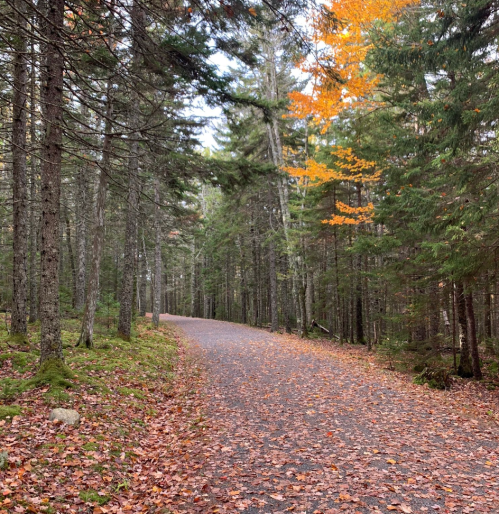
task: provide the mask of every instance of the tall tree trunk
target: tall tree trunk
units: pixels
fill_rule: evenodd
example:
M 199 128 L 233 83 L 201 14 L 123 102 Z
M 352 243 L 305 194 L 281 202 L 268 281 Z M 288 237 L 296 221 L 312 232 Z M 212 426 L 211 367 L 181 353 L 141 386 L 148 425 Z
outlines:
M 127 219 L 126 223 L 122 281 L 120 297 L 120 307 L 118 325 L 118 336 L 126 341 L 130 340 L 131 332 L 134 289 L 135 264 L 137 248 L 137 216 L 139 204 L 138 174 L 139 170 L 139 146 L 137 129 L 138 125 L 138 106 L 139 98 L 136 91 L 132 90 L 130 101 L 130 125 L 132 130 L 129 148 L 130 154 L 128 166 L 129 186 L 127 205 Z M 135 71 L 140 69 L 142 51 L 139 41 L 144 37 L 145 27 L 143 7 L 135 0 L 133 4 L 131 17 L 133 36 L 133 62 L 132 66 Z
M 251 229 L 251 236 L 253 264 L 252 265 L 253 274 L 252 295 L 252 326 L 258 326 L 260 319 L 260 314 L 258 310 L 259 305 L 258 298 L 259 275 L 258 274 L 258 259 L 257 244 L 254 224 L 252 224 Z
M 142 245 L 142 249 L 139 253 L 138 259 L 139 269 L 137 290 L 138 288 L 138 306 L 139 316 L 143 317 L 146 315 L 147 307 L 147 274 L 148 270 L 147 259 L 147 251 L 145 241 L 144 231 L 144 227 L 142 227 L 141 234 Z
M 363 303 L 362 278 L 362 256 L 359 254 L 356 259 L 356 263 L 357 273 L 355 289 L 355 297 L 356 337 L 357 343 L 361 344 L 365 344 L 364 328 Z M 358 182 L 356 183 L 357 201 L 357 207 L 362 208 L 362 184 Z M 359 225 L 357 232 L 357 239 L 362 226 L 362 225 Z
M 61 49 L 64 20 L 64 0 L 51 0 L 47 6 L 46 24 L 44 22 L 44 34 L 46 42 L 46 84 L 44 85 L 43 98 L 45 116 L 44 139 L 42 147 L 41 186 L 42 227 L 41 238 L 41 281 L 40 288 L 41 347 L 40 362 L 42 368 L 51 364 L 62 365 L 63 357 L 60 327 L 59 300 L 59 230 L 61 178 L 63 96 L 63 83 L 64 63 Z
M 161 246 L 161 212 L 160 203 L 159 180 L 157 177 L 154 183 L 155 197 L 154 195 L 155 203 L 155 264 L 154 287 L 154 299 L 152 321 L 154 326 L 159 326 L 159 321 L 161 298 L 161 275 L 162 269 Z
M 78 344 L 91 348 L 93 345 L 93 334 L 96 310 L 99 291 L 99 285 L 100 265 L 102 256 L 104 236 L 105 212 L 108 181 L 110 170 L 111 154 L 113 142 L 112 128 L 113 108 L 112 83 L 109 79 L 107 86 L 107 91 L 105 132 L 96 201 L 93 233 L 92 250 L 92 258 L 88 283 L 85 307 L 84 311 L 80 336 Z
M 79 169 L 77 177 L 77 197 L 75 202 L 76 212 L 76 236 L 77 258 L 77 268 L 75 290 L 74 306 L 76 310 L 81 311 L 85 304 L 86 271 L 87 259 L 87 246 L 86 242 L 87 238 L 87 212 L 88 206 L 86 169 L 82 167 Z
M 196 291 L 197 287 L 196 264 L 196 242 L 194 238 L 191 245 L 191 262 L 190 285 L 190 299 L 191 303 L 190 308 L 190 317 L 197 317 L 196 306 Z
M 31 145 L 30 168 L 30 217 L 29 221 L 30 225 L 29 252 L 29 323 L 35 323 L 38 318 L 37 271 L 38 228 L 39 226 L 35 208 L 36 202 L 36 182 L 37 178 L 36 159 L 34 149 L 36 145 L 36 68 L 35 47 L 33 39 L 31 45 L 31 53 L 30 102 L 30 140 Z M 35 20 L 32 21 L 33 25 L 35 25 Z
M 458 375 L 463 378 L 469 378 L 473 377 L 473 369 L 471 360 L 469 340 L 468 337 L 468 326 L 466 312 L 466 302 L 463 285 L 460 281 L 455 284 L 457 315 L 459 330 L 460 358 L 458 369 Z
M 67 205 L 66 205 L 64 209 L 64 215 L 66 227 L 66 243 L 68 250 L 68 256 L 70 265 L 72 284 L 72 307 L 75 308 L 76 288 L 76 268 L 73 250 L 71 239 L 71 227 L 70 222 Z
M 279 330 L 278 307 L 278 290 L 277 279 L 276 258 L 276 254 L 274 238 L 274 231 L 273 227 L 274 223 L 273 216 L 273 205 L 272 184 L 269 178 L 268 184 L 269 234 L 268 254 L 269 260 L 270 311 L 270 318 L 271 324 L 270 331 L 275 332 Z
M 487 351 L 493 355 L 495 355 L 495 350 L 492 338 L 492 299 L 490 283 L 490 276 L 487 271 L 484 278 L 485 280 L 484 311 L 484 329 L 485 343 Z
M 313 314 L 313 308 L 312 310 L 314 292 L 313 289 L 313 271 L 309 269 L 306 273 L 306 318 L 307 326 L 310 327 L 312 322 Z
M 479 354 L 476 328 L 476 323 L 473 304 L 473 296 L 471 291 L 465 295 L 466 313 L 468 327 L 469 343 L 471 352 L 473 375 L 476 380 L 482 380 L 482 375 L 480 364 Z
M 15 44 L 13 84 L 13 115 L 12 138 L 12 153 L 13 165 L 12 169 L 13 181 L 13 286 L 11 324 L 11 337 L 16 339 L 25 340 L 27 336 L 27 212 L 26 136 L 27 118 L 26 113 L 27 91 L 27 66 L 26 57 L 27 53 L 26 32 L 27 25 L 25 20 L 26 12 L 26 2 L 22 0 L 16 0 L 16 7 L 18 11 L 15 15 L 18 32 L 14 38 Z
M 291 319 L 290 321 L 291 313 L 290 300 L 288 292 L 288 271 L 287 260 L 285 257 L 281 259 L 281 271 L 283 276 L 282 283 L 283 312 L 284 320 L 284 324 L 285 330 L 288 334 L 292 332 L 291 325 Z

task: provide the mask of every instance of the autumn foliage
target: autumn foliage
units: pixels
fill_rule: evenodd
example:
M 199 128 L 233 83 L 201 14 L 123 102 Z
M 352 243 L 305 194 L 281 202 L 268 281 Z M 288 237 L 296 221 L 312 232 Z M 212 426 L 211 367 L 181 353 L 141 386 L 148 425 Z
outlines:
M 361 107 L 370 109 L 374 103 L 373 94 L 380 79 L 380 75 L 371 73 L 366 69 L 364 62 L 370 48 L 369 31 L 377 23 L 391 23 L 403 9 L 415 0 L 357 0 L 337 1 L 333 0 L 314 16 L 312 25 L 314 30 L 313 41 L 319 48 L 325 47 L 312 63 L 304 61 L 300 64 L 302 70 L 311 74 L 312 93 L 306 93 L 295 91 L 290 94 L 291 101 L 291 116 L 303 119 L 310 117 L 325 132 L 335 117 L 345 110 Z M 365 160 L 355 155 L 353 149 L 334 146 L 331 154 L 337 159 L 333 169 L 312 159 L 307 159 L 304 167 L 286 167 L 285 171 L 296 177 L 306 177 L 315 185 L 329 181 L 354 182 L 359 184 L 374 183 L 380 179 L 381 171 L 374 162 Z M 374 207 L 372 203 L 362 206 L 353 207 L 341 202 L 336 202 L 336 209 L 339 213 L 322 222 L 333 225 L 355 225 L 372 222 Z

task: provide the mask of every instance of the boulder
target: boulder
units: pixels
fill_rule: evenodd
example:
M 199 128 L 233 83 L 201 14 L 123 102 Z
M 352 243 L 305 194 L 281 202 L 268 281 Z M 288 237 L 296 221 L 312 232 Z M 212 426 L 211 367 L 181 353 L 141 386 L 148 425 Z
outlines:
M 71 425 L 75 425 L 79 424 L 80 420 L 80 416 L 77 411 L 70 409 L 56 408 L 51 411 L 49 417 L 50 422 L 55 420 Z
M 0 454 L 0 470 L 4 470 L 8 468 L 9 467 L 8 458 L 8 453 L 5 451 L 1 451 Z

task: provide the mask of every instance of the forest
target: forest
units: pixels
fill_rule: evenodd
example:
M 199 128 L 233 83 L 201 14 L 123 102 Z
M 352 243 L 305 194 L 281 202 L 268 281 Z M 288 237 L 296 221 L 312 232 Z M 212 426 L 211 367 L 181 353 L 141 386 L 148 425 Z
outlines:
M 347 2 L 314 12 L 307 38 L 300 18 L 306 6 L 290 4 L 281 14 L 277 5 L 210 7 L 209 16 L 202 9 L 151 2 L 30 2 L 20 0 L 2 5 L 3 62 L 2 67 L 2 199 L 0 305 L 11 314 L 10 337 L 25 338 L 28 324 L 40 320 L 42 359 L 61 359 L 60 316 L 82 316 L 80 343 L 90 347 L 96 310 L 117 311 L 112 321 L 122 338 L 129 338 L 133 316 L 153 312 L 157 324 L 159 312 L 227 320 L 306 334 L 315 319 L 333 338 L 374 346 L 390 340 L 436 350 L 443 345 L 459 349 L 459 375 L 480 378 L 479 345 L 494 353 L 498 331 L 496 199 L 496 4 L 492 2 L 422 4 L 404 1 Z M 200 150 L 199 133 L 206 120 L 189 112 L 189 106 L 201 96 L 207 106 L 221 106 L 224 115 L 215 125 L 216 149 Z M 231 59 L 228 71 L 220 73 L 211 57 L 225 51 Z
M 0 437 L 6 419 L 22 425 L 21 413 L 37 418 L 46 406 L 79 406 L 98 391 L 115 391 L 129 402 L 120 419 L 139 419 L 151 394 L 173 402 L 170 386 L 161 382 L 185 361 L 183 336 L 160 321 L 185 317 L 228 322 L 262 329 L 261 334 L 282 334 L 291 341 L 310 341 L 348 350 L 367 365 L 378 355 L 392 371 L 402 364 L 417 383 L 448 390 L 451 383 L 482 384 L 492 392 L 499 386 L 499 146 L 497 141 L 499 116 L 499 1 L 327 0 L 318 3 L 305 0 L 0 0 L 0 421 Z M 104 507 L 114 496 L 95 488 L 75 499 L 95 512 L 122 512 Z M 11 500 L 12 480 L 1 484 L 4 504 L 17 511 L 84 512 L 56 505 L 53 511 Z M 187 407 L 171 407 L 188 435 L 201 421 L 186 423 Z M 110 446 L 125 467 L 126 436 L 119 447 Z M 112 493 L 117 495 L 132 494 L 123 484 Z M 147 503 L 146 512 L 178 512 L 160 509 Z M 96 435 L 84 444 L 101 445 Z M 146 428 L 137 421 L 137 434 Z

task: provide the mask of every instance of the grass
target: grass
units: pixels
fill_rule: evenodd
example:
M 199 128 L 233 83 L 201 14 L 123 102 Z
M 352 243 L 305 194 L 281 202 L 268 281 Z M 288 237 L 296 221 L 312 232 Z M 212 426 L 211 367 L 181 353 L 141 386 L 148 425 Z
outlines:
M 88 503 L 96 503 L 101 506 L 108 503 L 111 497 L 108 495 L 103 495 L 92 489 L 89 489 L 85 491 L 80 491 L 79 495 L 82 500 Z
M 0 408 L 0 420 L 10 419 L 10 421 L 13 417 L 21 414 L 21 407 L 17 405 L 1 405 Z

